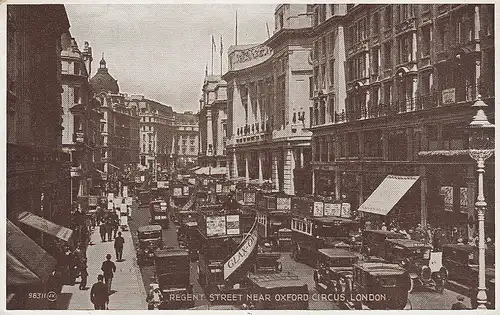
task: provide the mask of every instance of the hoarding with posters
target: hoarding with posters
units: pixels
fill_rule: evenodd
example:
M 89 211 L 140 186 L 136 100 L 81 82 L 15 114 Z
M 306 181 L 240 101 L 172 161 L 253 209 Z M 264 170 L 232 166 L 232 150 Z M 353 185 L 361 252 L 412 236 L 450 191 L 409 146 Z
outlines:
M 226 218 L 226 231 L 227 235 L 235 235 L 240 234 L 239 219 L 239 215 L 227 215 Z
M 207 236 L 224 235 L 226 234 L 226 217 L 224 216 L 207 216 L 206 218 Z
M 255 228 L 251 231 L 240 245 L 238 249 L 224 264 L 224 279 L 226 279 L 248 258 L 253 251 L 257 243 L 258 237 L 257 227 L 253 227 Z
M 316 217 L 322 217 L 324 214 L 324 203 L 322 202 L 314 202 L 313 212 L 313 216 Z

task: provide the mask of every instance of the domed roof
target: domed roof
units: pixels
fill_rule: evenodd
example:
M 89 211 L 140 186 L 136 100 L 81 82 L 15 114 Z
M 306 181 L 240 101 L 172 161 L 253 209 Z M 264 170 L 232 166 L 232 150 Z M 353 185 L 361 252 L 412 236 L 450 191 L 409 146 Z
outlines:
M 100 67 L 97 72 L 90 80 L 90 84 L 94 92 L 98 93 L 102 91 L 114 93 L 114 94 L 119 93 L 119 87 L 117 81 L 110 75 L 106 66 L 106 62 L 103 56 L 100 62 Z

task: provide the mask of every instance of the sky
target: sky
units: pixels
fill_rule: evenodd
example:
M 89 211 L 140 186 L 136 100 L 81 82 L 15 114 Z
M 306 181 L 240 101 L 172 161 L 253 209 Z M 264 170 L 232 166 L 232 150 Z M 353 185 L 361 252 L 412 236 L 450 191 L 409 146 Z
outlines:
M 238 44 L 263 43 L 268 37 L 266 21 L 272 36 L 274 28 L 274 10 L 277 4 L 260 4 L 256 5 L 244 4 L 107 4 L 65 4 L 69 20 L 71 34 L 82 50 L 85 40 L 89 42 L 93 52 L 92 75 L 96 72 L 103 53 L 110 74 L 117 80 L 122 93 L 138 94 L 171 106 L 177 112 L 190 111 L 197 112 L 201 95 L 206 65 L 211 74 L 211 36 L 213 35 L 217 46 L 214 55 L 214 74 L 220 74 L 220 37 L 223 36 L 223 72 L 227 71 L 227 49 L 235 43 L 235 17 L 238 10 Z

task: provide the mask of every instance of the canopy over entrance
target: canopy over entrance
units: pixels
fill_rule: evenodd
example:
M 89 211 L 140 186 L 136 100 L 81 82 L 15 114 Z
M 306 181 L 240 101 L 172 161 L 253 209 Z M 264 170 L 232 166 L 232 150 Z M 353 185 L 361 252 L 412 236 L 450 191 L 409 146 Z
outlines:
M 410 176 L 388 175 L 377 188 L 359 208 L 358 211 L 386 216 L 396 204 L 415 183 L 419 178 L 419 176 Z
M 18 218 L 19 222 L 27 225 L 67 242 L 69 241 L 73 233 L 73 230 L 59 225 L 52 222 L 46 219 L 29 212 L 24 211 L 20 214 Z
M 202 175 L 225 175 L 227 172 L 226 167 L 201 167 L 195 171 L 195 174 Z
M 46 282 L 55 267 L 56 263 L 55 259 L 46 252 L 25 234 L 14 224 L 10 221 L 7 221 L 6 250 L 6 270 L 7 286 Z

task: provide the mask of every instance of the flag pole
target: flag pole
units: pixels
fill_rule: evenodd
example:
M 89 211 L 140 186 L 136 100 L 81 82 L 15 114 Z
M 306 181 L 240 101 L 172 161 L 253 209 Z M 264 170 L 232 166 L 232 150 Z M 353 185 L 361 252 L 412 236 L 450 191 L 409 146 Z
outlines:
M 235 45 L 238 45 L 238 16 L 237 11 L 236 9 L 236 13 L 235 28 Z
M 222 78 L 223 68 L 223 62 L 222 58 L 223 54 L 223 49 L 222 36 L 221 34 L 220 43 L 220 75 Z
M 213 36 L 212 34 L 211 50 L 211 75 L 213 75 L 213 56 L 214 40 Z

